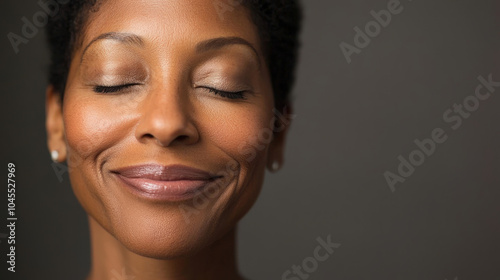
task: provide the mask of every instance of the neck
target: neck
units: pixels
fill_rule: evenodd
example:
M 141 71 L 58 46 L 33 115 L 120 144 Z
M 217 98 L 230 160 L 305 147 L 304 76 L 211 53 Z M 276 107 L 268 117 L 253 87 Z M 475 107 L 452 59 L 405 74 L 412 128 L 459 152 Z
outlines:
M 170 259 L 166 260 L 149 258 L 133 253 L 126 248 L 116 239 L 97 223 L 93 218 L 89 217 L 89 224 L 91 240 L 91 270 L 87 280 L 117 279 L 130 280 L 134 279 L 149 280 L 165 279 L 166 280 L 196 280 L 200 279 L 209 280 L 213 280 L 218 279 L 239 280 L 243 279 L 239 274 L 237 270 L 235 247 L 236 237 L 236 230 L 234 229 L 227 233 L 224 237 L 203 249 L 195 255 L 176 259 Z

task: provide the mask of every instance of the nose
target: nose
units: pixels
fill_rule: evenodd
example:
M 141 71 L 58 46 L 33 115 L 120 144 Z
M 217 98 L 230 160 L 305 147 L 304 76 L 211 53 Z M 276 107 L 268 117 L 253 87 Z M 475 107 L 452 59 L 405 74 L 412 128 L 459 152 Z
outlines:
M 155 91 L 149 92 L 141 107 L 141 116 L 135 131 L 135 135 L 139 142 L 146 143 L 152 141 L 161 146 L 166 147 L 178 144 L 190 145 L 196 143 L 199 139 L 199 134 L 189 111 L 189 98 L 176 87 L 173 87 L 170 91 L 164 88 Z

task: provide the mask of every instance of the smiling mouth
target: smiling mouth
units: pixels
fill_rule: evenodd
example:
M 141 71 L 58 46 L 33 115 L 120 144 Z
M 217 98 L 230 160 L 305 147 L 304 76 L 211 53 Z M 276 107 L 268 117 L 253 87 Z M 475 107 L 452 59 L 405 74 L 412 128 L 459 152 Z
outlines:
M 182 165 L 175 165 L 165 166 L 152 164 L 140 165 L 121 168 L 111 171 L 123 184 L 125 188 L 132 192 L 136 196 L 158 201 L 173 202 L 191 199 L 222 176 L 218 176 L 202 170 Z

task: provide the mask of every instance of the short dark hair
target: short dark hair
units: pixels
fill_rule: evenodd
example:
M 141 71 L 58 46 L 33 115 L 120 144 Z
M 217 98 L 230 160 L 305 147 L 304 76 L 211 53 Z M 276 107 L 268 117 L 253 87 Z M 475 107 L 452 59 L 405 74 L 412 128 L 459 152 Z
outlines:
M 295 79 L 294 75 L 298 57 L 299 41 L 299 35 L 302 19 L 302 12 L 298 0 L 237 0 L 250 10 L 254 22 L 257 26 L 266 60 L 270 72 L 274 95 L 275 105 L 280 111 L 289 101 L 290 92 Z M 51 58 L 49 69 L 49 81 L 60 95 L 63 98 L 71 60 L 74 50 L 89 14 L 97 9 L 101 0 L 72 0 L 67 3 L 60 5 L 58 13 L 49 19 L 47 27 L 47 36 Z

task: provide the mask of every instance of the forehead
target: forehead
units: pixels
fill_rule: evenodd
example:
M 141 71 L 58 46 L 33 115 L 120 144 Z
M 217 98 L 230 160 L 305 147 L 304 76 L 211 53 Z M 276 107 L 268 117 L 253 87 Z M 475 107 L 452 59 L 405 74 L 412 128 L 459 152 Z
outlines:
M 105 0 L 97 6 L 97 10 L 89 15 L 81 39 L 83 47 L 96 37 L 104 33 L 113 32 L 122 32 L 134 34 L 144 39 L 148 43 L 152 43 L 162 47 L 180 42 L 192 43 L 216 37 L 229 37 L 234 36 L 241 37 L 259 47 L 259 39 L 257 27 L 252 23 L 250 11 L 237 1 L 231 0 L 157 0 Z

